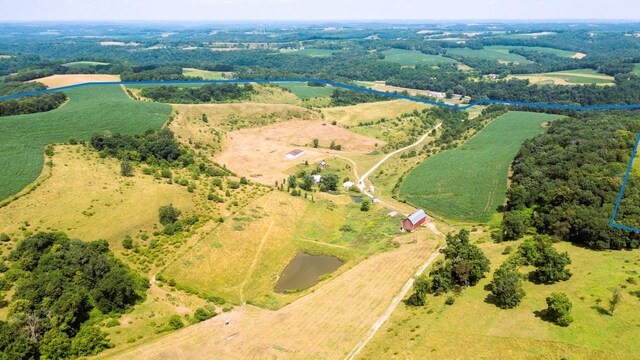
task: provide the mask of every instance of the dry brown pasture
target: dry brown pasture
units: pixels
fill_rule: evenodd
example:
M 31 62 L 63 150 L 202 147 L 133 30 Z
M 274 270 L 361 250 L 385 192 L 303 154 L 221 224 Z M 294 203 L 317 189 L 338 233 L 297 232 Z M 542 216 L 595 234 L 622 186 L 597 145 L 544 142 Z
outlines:
M 127 359 L 207 359 L 212 357 L 228 359 L 289 358 L 296 359 L 309 358 L 335 359 L 344 358 L 367 332 L 372 325 L 384 312 L 405 282 L 436 248 L 436 241 L 420 241 L 414 244 L 405 244 L 398 249 L 370 257 L 317 289 L 312 293 L 277 311 L 264 310 L 250 305 L 245 305 L 207 321 L 139 345 L 128 345 L 104 353 L 98 358 Z
M 120 81 L 120 77 L 118 75 L 98 74 L 65 74 L 61 75 L 54 75 L 42 78 L 31 80 L 31 82 L 39 82 L 51 88 L 74 85 L 89 82 L 116 82 Z
M 186 144 L 209 150 L 210 155 L 220 151 L 223 139 L 229 131 L 262 126 L 273 124 L 278 122 L 294 120 L 307 121 L 311 120 L 320 121 L 320 115 L 316 112 L 295 105 L 254 103 L 232 103 L 228 104 L 205 104 L 183 105 L 173 105 L 177 115 L 170 125 L 171 130 L 175 132 L 177 139 Z M 207 116 L 207 121 L 203 121 L 203 114 Z
M 336 121 L 339 125 L 350 126 L 356 126 L 361 122 L 365 122 L 378 120 L 383 117 L 388 119 L 396 117 L 404 113 L 409 113 L 415 110 L 420 111 L 431 106 L 406 100 L 393 100 L 391 101 L 375 102 L 346 106 L 325 108 L 321 109 L 325 121 L 329 122 Z
M 252 177 L 251 179 L 267 185 L 273 185 L 276 180 L 280 180 L 287 177 L 286 170 L 302 161 L 316 162 L 334 154 L 351 153 L 358 153 L 362 154 L 372 152 L 377 146 L 384 146 L 384 142 L 351 132 L 339 126 L 321 122 L 301 121 L 289 121 L 264 127 L 240 130 L 229 133 L 223 144 L 224 151 L 214 157 L 214 161 L 227 166 L 231 170 L 239 174 Z M 305 154 L 294 160 L 284 159 L 287 153 L 298 148 L 304 149 Z M 332 141 L 343 146 L 343 151 L 334 151 L 327 149 Z M 309 146 L 314 138 L 319 139 L 320 148 L 313 148 Z

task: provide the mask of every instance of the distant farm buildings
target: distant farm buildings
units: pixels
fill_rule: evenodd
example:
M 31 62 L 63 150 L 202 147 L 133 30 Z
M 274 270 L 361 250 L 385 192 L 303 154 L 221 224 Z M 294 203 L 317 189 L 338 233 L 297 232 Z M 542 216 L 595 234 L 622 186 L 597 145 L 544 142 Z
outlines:
M 343 188 L 348 189 L 352 187 L 353 185 L 354 187 L 354 182 L 350 181 L 349 181 L 342 183 Z
M 289 160 L 297 159 L 298 158 L 303 155 L 304 155 L 304 151 L 299 149 L 295 149 L 285 155 L 285 158 Z
M 420 226 L 425 223 L 427 218 L 424 210 L 420 209 L 410 215 L 402 221 L 402 231 L 409 231 L 409 232 L 413 231 Z

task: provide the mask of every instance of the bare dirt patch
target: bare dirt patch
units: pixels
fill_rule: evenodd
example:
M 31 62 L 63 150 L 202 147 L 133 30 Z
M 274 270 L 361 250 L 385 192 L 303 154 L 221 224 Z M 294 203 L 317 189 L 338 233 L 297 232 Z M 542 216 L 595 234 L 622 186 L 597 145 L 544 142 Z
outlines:
M 321 122 L 299 121 L 290 121 L 263 127 L 236 131 L 229 134 L 223 145 L 224 151 L 215 157 L 214 161 L 223 164 L 236 173 L 248 176 L 252 175 L 253 180 L 269 185 L 287 176 L 285 170 L 302 161 L 319 161 L 334 154 L 349 153 L 368 153 L 374 150 L 377 146 L 383 146 L 384 142 L 351 132 L 338 126 Z M 305 154 L 294 160 L 286 160 L 284 155 L 298 147 L 304 150 Z M 334 151 L 326 149 L 332 141 L 342 146 L 343 151 Z M 314 138 L 319 139 L 320 148 L 313 148 L 309 146 Z
M 587 56 L 587 54 L 578 52 L 579 53 L 574 54 L 572 57 L 572 58 L 577 59 L 581 59 Z
M 434 244 L 419 243 L 403 245 L 398 249 L 367 259 L 310 294 L 277 311 L 267 311 L 248 305 L 238 308 L 232 312 L 147 343 L 139 348 L 115 354 L 107 352 L 103 355 L 118 359 L 203 359 L 213 354 L 220 358 L 231 359 L 262 358 L 314 358 L 333 359 L 344 358 L 367 332 L 376 319 L 380 317 L 405 282 L 435 249 Z
M 63 75 L 54 75 L 42 78 L 31 80 L 31 82 L 39 82 L 51 88 L 74 85 L 79 84 L 90 82 L 116 82 L 120 81 L 120 77 L 118 75 L 96 74 L 65 74 Z

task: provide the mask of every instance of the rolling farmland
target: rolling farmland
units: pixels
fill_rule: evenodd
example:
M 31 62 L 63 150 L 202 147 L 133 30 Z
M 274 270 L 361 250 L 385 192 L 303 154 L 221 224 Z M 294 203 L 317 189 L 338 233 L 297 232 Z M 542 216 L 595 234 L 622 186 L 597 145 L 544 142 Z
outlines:
M 69 102 L 60 108 L 49 112 L 0 118 L 0 200 L 18 192 L 38 177 L 42 169 L 44 161 L 43 151 L 46 144 L 65 142 L 71 137 L 81 140 L 88 140 L 93 133 L 105 130 L 132 134 L 142 132 L 150 128 L 159 129 L 167 119 L 171 111 L 170 105 L 138 102 L 129 98 L 119 86 L 94 86 L 68 90 Z
M 532 84 L 549 85 L 547 84 L 564 85 L 578 85 L 587 84 L 610 85 L 614 85 L 614 78 L 591 69 L 578 69 L 574 70 L 567 70 L 559 72 L 554 72 L 537 74 L 519 75 L 514 75 L 510 78 L 524 79 L 528 79 Z
M 430 55 L 414 50 L 391 49 L 382 52 L 385 56 L 384 61 L 396 63 L 403 66 L 428 65 L 435 65 L 445 63 L 456 63 L 455 60 L 438 55 Z
M 413 204 L 447 218 L 466 221 L 487 221 L 504 201 L 507 188 L 507 177 L 509 165 L 515 156 L 522 142 L 542 132 L 541 124 L 559 118 L 555 115 L 521 112 L 510 112 L 495 119 L 473 138 L 458 148 L 440 153 L 428 159 L 409 173 L 400 190 L 401 195 Z

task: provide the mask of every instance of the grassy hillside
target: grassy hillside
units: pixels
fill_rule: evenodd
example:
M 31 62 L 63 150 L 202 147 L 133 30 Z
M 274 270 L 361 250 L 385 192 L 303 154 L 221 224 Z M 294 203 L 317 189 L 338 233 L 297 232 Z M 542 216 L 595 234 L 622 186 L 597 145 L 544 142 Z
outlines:
M 414 50 L 395 49 L 391 49 L 382 52 L 385 56 L 384 62 L 385 61 L 396 63 L 405 66 L 413 66 L 421 64 L 424 65 L 433 65 L 445 63 L 455 63 L 455 60 L 438 55 L 430 55 Z
M 425 307 L 414 308 L 401 304 L 360 355 L 361 359 L 396 358 L 473 358 L 496 359 L 504 358 L 531 359 L 575 359 L 628 359 L 640 357 L 640 349 L 635 342 L 640 334 L 639 322 L 640 314 L 639 299 L 634 295 L 640 288 L 640 253 L 627 251 L 594 251 L 574 246 L 568 243 L 558 243 L 553 246 L 560 252 L 567 251 L 573 262 L 568 267 L 574 275 L 567 281 L 551 285 L 537 285 L 527 281 L 523 283 L 526 294 L 519 307 L 509 310 L 503 310 L 485 301 L 488 291 L 483 288 L 492 279 L 490 274 L 477 285 L 463 291 L 450 306 L 445 304 L 446 296 L 435 297 L 429 296 Z M 546 308 L 545 298 L 553 292 L 565 292 L 573 304 L 572 315 L 575 320 L 569 327 L 560 327 L 536 317 L 536 312 Z M 506 246 L 516 247 L 517 243 L 501 244 L 486 243 L 479 245 L 490 259 L 493 271 L 508 257 L 502 253 Z M 612 290 L 616 286 L 623 286 L 623 300 L 613 317 L 605 313 L 601 309 L 607 306 Z
M 638 64 L 635 64 L 634 69 L 635 70 L 633 70 L 635 74 L 640 74 L 640 63 L 636 63 Z
M 232 75 L 234 73 L 230 72 L 210 71 L 198 69 L 190 68 L 183 68 L 183 75 L 189 77 L 199 77 L 205 80 L 221 80 L 227 78 L 226 76 Z
M 507 51 L 502 47 L 493 47 L 489 46 L 480 50 L 476 50 L 468 48 L 456 48 L 448 49 L 447 53 L 451 55 L 456 55 L 466 57 L 472 57 L 489 60 L 494 60 L 503 62 L 516 63 L 531 63 L 531 61 L 520 55 L 516 54 L 512 54 Z
M 130 99 L 119 86 L 96 86 L 73 89 L 66 92 L 70 98 L 69 102 L 58 109 L 49 112 L 0 118 L 0 200 L 18 192 L 28 184 L 37 178 L 42 169 L 44 160 L 43 152 L 46 144 L 65 142 L 71 137 L 81 140 L 88 140 L 93 133 L 105 130 L 124 133 L 138 133 L 151 128 L 158 129 L 167 119 L 171 111 L 170 105 L 139 102 Z
M 324 49 L 306 48 L 307 49 L 299 50 L 283 50 L 282 53 L 294 54 L 312 57 L 327 57 L 332 56 L 334 52 L 339 52 L 339 50 Z
M 509 165 L 515 156 L 522 142 L 542 132 L 541 124 L 558 117 L 554 115 L 522 112 L 510 112 L 495 119 L 473 138 L 458 148 L 440 153 L 428 159 L 410 172 L 401 187 L 400 194 L 413 204 L 447 218 L 468 221 L 488 221 L 491 216 L 504 201 L 507 188 L 507 177 Z

